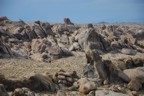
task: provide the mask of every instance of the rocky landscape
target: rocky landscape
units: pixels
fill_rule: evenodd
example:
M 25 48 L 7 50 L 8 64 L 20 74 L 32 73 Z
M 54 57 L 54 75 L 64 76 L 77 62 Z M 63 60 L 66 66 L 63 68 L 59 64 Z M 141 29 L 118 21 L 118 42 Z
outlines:
M 25 22 L 22 20 L 17 21 L 13 21 L 9 20 L 6 16 L 0 16 L 0 96 L 144 96 L 144 30 L 144 24 L 132 23 L 113 23 L 81 24 L 76 24 L 72 22 L 69 18 L 64 18 L 64 23 L 51 23 L 38 21 L 30 22 Z

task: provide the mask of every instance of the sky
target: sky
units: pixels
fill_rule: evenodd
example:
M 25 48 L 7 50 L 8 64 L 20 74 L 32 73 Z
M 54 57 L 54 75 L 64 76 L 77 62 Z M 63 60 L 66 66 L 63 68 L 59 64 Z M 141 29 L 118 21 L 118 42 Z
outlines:
M 77 23 L 89 23 L 108 22 L 144 22 L 144 0 L 0 0 L 0 16 L 6 16 L 10 19 L 13 20 L 17 20 L 21 19 L 28 22 L 37 20 L 51 22 L 63 22 L 63 18 L 67 18 L 66 17 L 70 18 L 72 22 Z

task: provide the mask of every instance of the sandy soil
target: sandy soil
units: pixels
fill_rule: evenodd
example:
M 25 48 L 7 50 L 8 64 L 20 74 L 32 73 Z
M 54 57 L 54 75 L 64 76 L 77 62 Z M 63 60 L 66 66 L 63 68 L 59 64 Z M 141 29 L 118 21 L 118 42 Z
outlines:
M 37 62 L 32 60 L 24 59 L 18 59 L 14 58 L 10 59 L 0 59 L 0 73 L 4 74 L 6 78 L 14 78 L 19 79 L 27 76 L 31 74 L 32 73 L 39 73 L 48 72 L 52 74 L 56 74 L 54 73 L 57 72 L 61 69 L 64 69 L 66 71 L 70 71 L 68 72 L 75 71 L 76 71 L 80 77 L 82 75 L 82 71 L 83 67 L 86 63 L 86 59 L 84 53 L 80 52 L 76 52 L 75 51 L 74 56 L 69 57 L 65 58 L 63 58 L 50 62 L 52 63 L 41 62 Z
M 4 74 L 6 78 L 13 79 L 21 79 L 26 77 L 33 73 L 39 73 L 48 72 L 52 74 L 54 74 L 60 70 L 60 69 L 64 69 L 64 70 L 69 72 L 74 71 L 76 71 L 78 75 L 78 76 L 82 76 L 82 71 L 83 67 L 86 63 L 86 59 L 84 53 L 80 52 L 76 52 L 75 51 L 74 56 L 69 57 L 65 58 L 62 58 L 54 61 L 50 63 L 42 62 L 37 62 L 32 60 L 24 59 L 10 58 L 12 59 L 0 59 L 0 73 Z M 36 92 L 37 96 L 56 96 L 56 93 L 40 92 L 42 93 L 37 93 Z M 76 92 L 67 92 L 68 96 L 80 96 L 80 93 Z M 81 96 L 83 96 L 82 94 Z

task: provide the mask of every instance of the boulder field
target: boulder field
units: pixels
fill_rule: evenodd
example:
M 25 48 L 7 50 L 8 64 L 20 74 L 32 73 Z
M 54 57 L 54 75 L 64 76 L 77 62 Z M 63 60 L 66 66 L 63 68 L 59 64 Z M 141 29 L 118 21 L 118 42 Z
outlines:
M 62 59 L 65 60 L 70 57 L 76 57 L 76 53 L 82 52 L 85 59 L 85 65 L 79 68 L 81 73 L 80 76 L 75 67 L 70 71 L 66 71 L 65 67 L 59 70 L 52 74 L 50 71 L 44 72 L 43 71 L 39 73 L 29 74 L 26 78 L 21 78 L 11 79 L 6 77 L 2 69 L 0 76 L 0 96 L 44 96 L 42 95 L 38 95 L 37 91 L 38 92 L 46 91 L 55 96 L 82 96 L 80 95 L 89 96 L 139 96 L 144 89 L 144 36 L 144 24 L 128 23 L 114 23 L 112 24 L 108 23 L 86 24 L 76 24 L 72 22 L 69 18 L 64 18 L 64 23 L 52 23 L 39 21 L 29 22 L 24 22 L 23 20 L 15 21 L 10 20 L 5 16 L 0 16 L 0 67 L 4 68 L 2 63 L 4 59 L 11 59 L 30 60 L 36 62 L 44 62 L 44 64 L 50 64 L 51 62 L 55 62 Z M 74 63 L 74 60 L 69 61 Z M 62 63 L 61 66 L 65 66 Z M 79 57 L 76 58 L 79 59 Z

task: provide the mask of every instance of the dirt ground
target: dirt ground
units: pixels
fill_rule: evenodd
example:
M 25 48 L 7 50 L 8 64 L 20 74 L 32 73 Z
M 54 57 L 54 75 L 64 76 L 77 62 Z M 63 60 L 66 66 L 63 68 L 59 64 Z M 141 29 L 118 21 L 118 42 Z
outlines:
M 64 69 L 63 70 L 71 72 L 72 71 L 76 71 L 80 77 L 82 75 L 82 71 L 83 67 L 86 63 L 86 61 L 85 54 L 81 52 L 76 52 L 75 51 L 74 56 L 72 56 L 68 57 L 59 59 L 51 62 L 52 63 L 41 62 L 37 62 L 32 60 L 26 59 L 18 59 L 14 58 L 4 59 L 0 59 L 0 73 L 4 74 L 6 78 L 13 78 L 20 79 L 29 75 L 32 73 L 39 73 L 48 72 L 52 74 L 54 74 L 60 70 L 60 69 Z

